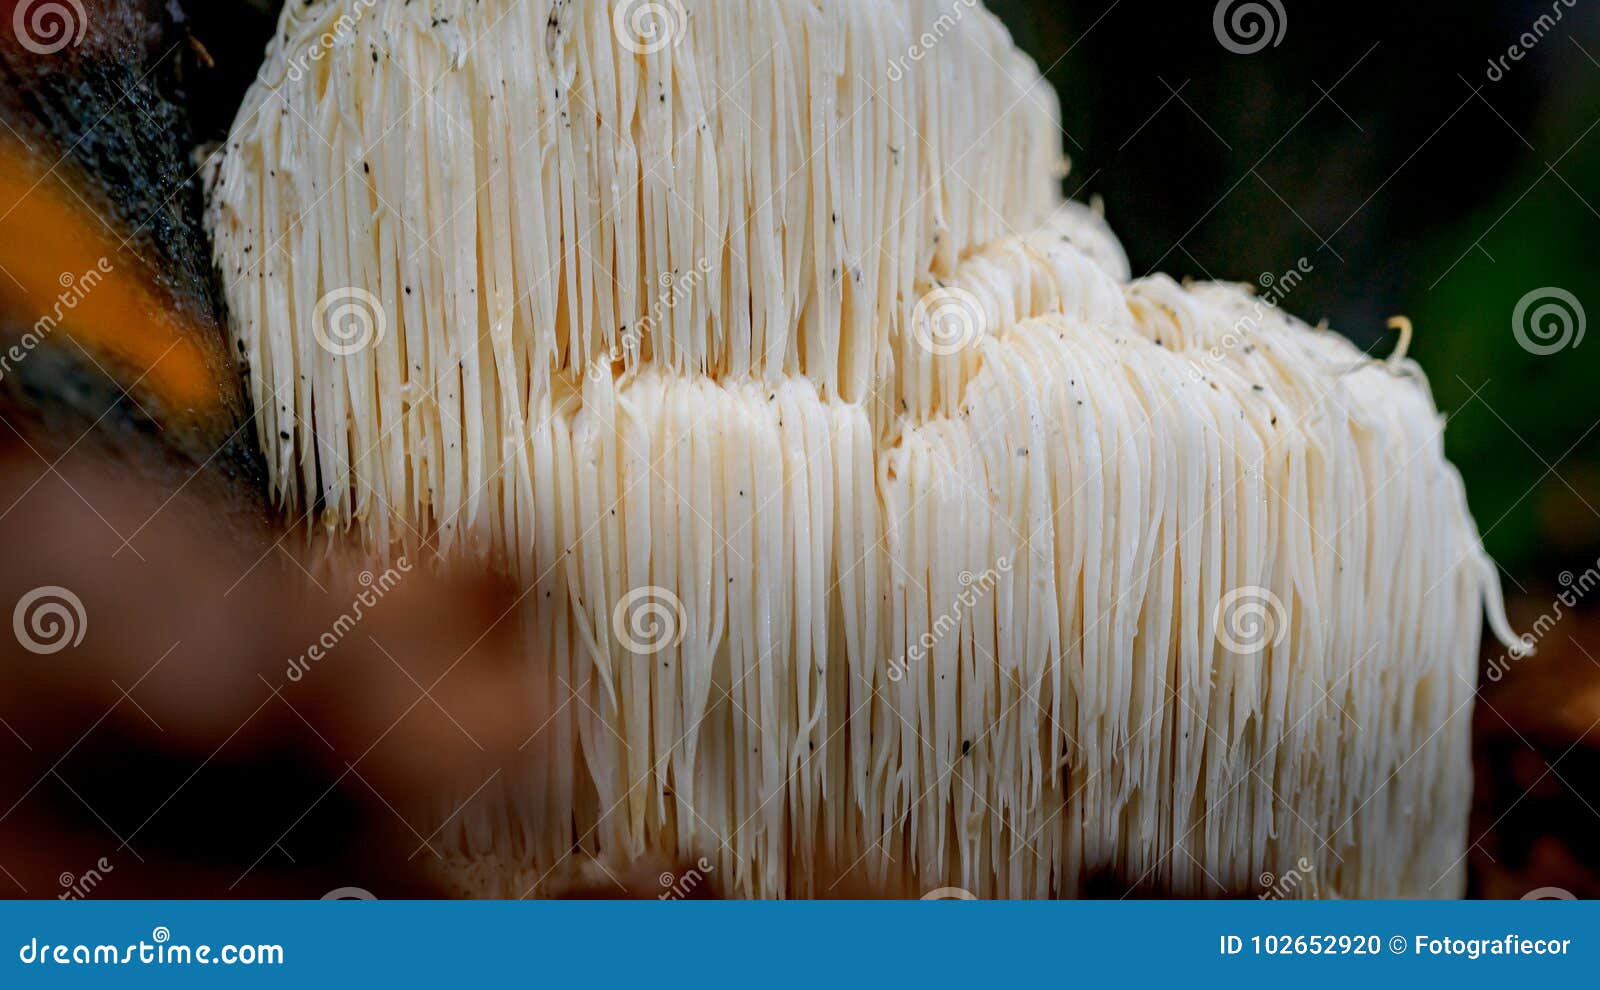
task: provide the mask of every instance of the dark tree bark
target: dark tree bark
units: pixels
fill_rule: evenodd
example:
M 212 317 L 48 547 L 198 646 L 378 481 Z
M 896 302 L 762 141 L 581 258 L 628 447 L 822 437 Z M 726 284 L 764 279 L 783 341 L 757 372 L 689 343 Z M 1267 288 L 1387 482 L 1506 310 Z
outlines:
M 216 58 L 194 34 L 181 5 L 143 0 L 80 0 L 80 4 L 30 5 L 16 21 L 18 0 L 0 0 L 0 17 L 9 29 L 0 38 L 0 292 L 0 443 L 30 447 L 49 463 L 84 450 L 119 462 L 144 480 L 172 489 L 185 484 L 214 498 L 223 514 L 243 513 L 258 522 L 266 513 L 264 477 L 239 367 L 226 342 L 222 296 L 202 223 L 202 169 L 188 93 L 202 91 L 208 128 L 243 87 L 207 86 L 218 74 Z

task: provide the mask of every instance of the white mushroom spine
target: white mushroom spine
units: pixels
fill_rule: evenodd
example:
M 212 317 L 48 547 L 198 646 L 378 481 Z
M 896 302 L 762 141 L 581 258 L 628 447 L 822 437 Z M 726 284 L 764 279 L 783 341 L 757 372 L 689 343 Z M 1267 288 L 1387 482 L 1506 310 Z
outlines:
M 1461 892 L 1470 779 L 1468 734 L 1482 603 L 1507 639 L 1498 593 L 1419 368 L 1370 362 L 1343 338 L 1309 328 L 1233 286 L 1138 279 L 1097 214 L 1058 198 L 1063 165 L 1054 95 L 976 0 L 683 1 L 313 0 L 290 5 L 212 178 L 211 228 L 277 496 L 380 551 L 420 543 L 504 566 L 524 584 L 527 661 L 562 704 L 542 730 L 549 755 L 450 820 L 463 889 L 509 896 L 549 891 L 571 855 L 708 857 L 728 894 L 826 896 L 844 871 L 896 891 L 957 885 L 984 896 L 1061 896 L 1102 870 L 1173 893 L 1253 892 L 1266 874 L 1308 873 L 1299 894 L 1443 897 Z

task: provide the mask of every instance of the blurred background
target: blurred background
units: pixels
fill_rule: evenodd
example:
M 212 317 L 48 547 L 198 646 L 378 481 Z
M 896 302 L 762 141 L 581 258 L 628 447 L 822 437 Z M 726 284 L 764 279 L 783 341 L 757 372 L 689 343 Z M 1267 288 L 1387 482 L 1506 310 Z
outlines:
M 1386 319 L 1404 313 L 1417 329 L 1410 353 L 1427 369 L 1438 406 L 1448 417 L 1447 452 L 1460 469 L 1487 547 L 1500 565 L 1514 628 L 1536 631 L 1537 655 L 1523 660 L 1486 648 L 1475 728 L 1477 795 L 1469 836 L 1473 895 L 1516 898 L 1543 888 L 1600 897 L 1600 616 L 1600 340 L 1587 340 L 1588 318 L 1600 316 L 1600 6 L 1595 0 L 1413 0 L 1410 4 L 1260 0 L 1158 4 L 1132 0 L 987 0 L 1060 94 L 1073 198 L 1100 198 L 1138 273 L 1266 283 L 1294 267 L 1308 273 L 1279 304 L 1309 322 L 1323 321 L 1381 356 L 1396 344 Z M 98 93 L 152 94 L 120 109 L 131 137 L 126 145 L 74 144 L 70 156 L 99 174 L 128 155 L 155 162 L 170 150 L 222 139 L 277 18 L 274 0 L 151 0 L 169 27 L 160 37 L 127 36 L 123 46 L 156 66 L 94 81 Z M 214 314 L 213 290 L 183 246 L 193 236 L 194 192 L 181 181 L 153 191 L 172 216 L 135 236 L 191 276 L 167 288 Z M 56 138 L 91 117 L 74 103 L 96 95 L 27 75 L 12 63 L 11 121 L 57 106 Z M 144 217 L 143 205 L 137 176 L 106 210 Z M 246 477 L 259 469 L 241 450 L 229 470 Z M 288 867 L 273 850 L 263 868 Z

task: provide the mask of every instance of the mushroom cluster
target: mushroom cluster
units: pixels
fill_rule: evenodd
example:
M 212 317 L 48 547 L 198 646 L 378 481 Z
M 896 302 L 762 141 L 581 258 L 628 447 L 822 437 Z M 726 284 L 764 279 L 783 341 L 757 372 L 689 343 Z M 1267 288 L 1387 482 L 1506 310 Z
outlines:
M 1037 70 L 978 0 L 541 0 L 313 0 L 291 3 L 211 179 L 209 223 L 277 497 L 382 554 L 421 545 L 516 577 L 530 674 L 563 703 L 540 730 L 554 753 L 460 805 L 441 797 L 461 889 L 496 896 L 548 892 L 570 859 L 704 858 L 725 894 L 826 896 L 847 872 L 889 891 L 958 886 L 982 896 L 1068 896 L 1099 873 L 1177 894 L 1253 893 L 1265 874 L 1305 873 L 1299 892 L 1350 897 L 1459 895 L 1470 785 L 1468 727 L 1483 603 L 1506 639 L 1497 581 L 1442 445 L 1443 422 L 1413 361 L 1372 360 L 1340 336 L 1302 324 L 1244 286 L 1137 277 L 1098 209 L 1063 200 L 1058 104 Z

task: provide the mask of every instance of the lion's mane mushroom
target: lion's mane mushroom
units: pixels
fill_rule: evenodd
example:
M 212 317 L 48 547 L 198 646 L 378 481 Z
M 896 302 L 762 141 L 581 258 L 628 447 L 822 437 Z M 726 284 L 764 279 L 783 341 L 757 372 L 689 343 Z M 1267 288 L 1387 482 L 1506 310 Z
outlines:
M 897 891 L 957 885 L 986 896 L 1068 895 L 1101 870 L 1180 894 L 1251 891 L 1262 873 L 1307 872 L 1301 892 L 1363 897 L 1459 894 L 1470 782 L 1468 727 L 1483 601 L 1507 639 L 1497 591 L 1421 371 L 1402 356 L 1383 364 L 1232 285 L 1137 278 L 1098 212 L 1059 199 L 1063 166 L 1054 96 L 999 23 L 973 1 L 754 0 L 750 3 L 313 0 L 290 4 L 213 177 L 210 223 L 278 497 L 382 551 L 419 543 L 494 562 L 520 578 L 529 665 L 566 703 L 545 727 L 562 757 L 490 787 L 448 823 L 458 878 L 470 892 L 517 895 L 546 889 L 575 849 L 599 859 L 705 856 L 728 894 L 825 895 L 844 868 Z

